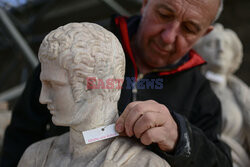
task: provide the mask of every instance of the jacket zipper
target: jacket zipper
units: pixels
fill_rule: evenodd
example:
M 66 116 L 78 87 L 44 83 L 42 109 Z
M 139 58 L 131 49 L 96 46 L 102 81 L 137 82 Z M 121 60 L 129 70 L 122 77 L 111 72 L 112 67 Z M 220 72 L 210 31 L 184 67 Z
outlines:
M 135 101 L 137 100 L 137 91 L 138 93 L 137 87 L 137 83 L 145 76 L 142 74 L 140 72 L 136 80 L 133 84 L 132 92 L 133 98 L 132 100 Z

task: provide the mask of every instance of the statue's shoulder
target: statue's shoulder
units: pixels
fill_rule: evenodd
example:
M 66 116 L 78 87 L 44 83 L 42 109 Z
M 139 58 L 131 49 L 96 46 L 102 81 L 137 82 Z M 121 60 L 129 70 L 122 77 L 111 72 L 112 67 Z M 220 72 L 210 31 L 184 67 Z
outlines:
M 42 166 L 41 160 L 47 159 L 46 158 L 50 149 L 55 141 L 55 139 L 58 137 L 52 137 L 35 143 L 34 143 L 27 148 L 22 156 L 21 160 L 19 162 L 18 167 L 24 167 L 31 166 L 35 167 L 38 166 Z
M 151 151 L 150 151 L 143 145 L 134 139 L 129 138 L 125 137 L 117 137 L 112 143 L 109 148 L 104 162 L 103 167 L 138 167 L 142 166 L 144 167 L 148 166 L 148 167 L 152 166 L 157 167 L 163 167 L 161 166 L 167 167 L 170 165 L 163 159 L 156 154 Z
M 250 106 L 250 89 L 248 85 L 241 80 L 241 79 L 234 75 L 230 75 L 228 78 L 228 85 L 230 89 L 233 93 L 238 102 L 241 107 L 242 108 L 247 112 L 249 112 Z

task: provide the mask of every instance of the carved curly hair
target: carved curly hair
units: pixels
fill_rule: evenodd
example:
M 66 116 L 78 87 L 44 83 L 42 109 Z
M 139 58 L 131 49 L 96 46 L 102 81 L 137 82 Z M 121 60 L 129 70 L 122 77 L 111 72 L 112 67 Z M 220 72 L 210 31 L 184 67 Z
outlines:
M 41 63 L 45 63 L 49 61 L 54 61 L 61 67 L 66 69 L 68 73 L 70 83 L 72 87 L 73 94 L 75 102 L 80 102 L 83 97 L 84 91 L 86 91 L 86 77 L 94 77 L 98 79 L 104 79 L 108 78 L 115 79 L 124 79 L 125 61 L 125 57 L 121 46 L 119 41 L 113 34 L 102 27 L 96 24 L 92 23 L 71 23 L 64 26 L 62 26 L 51 32 L 45 37 L 40 47 L 38 55 L 39 59 Z M 104 89 L 97 92 L 104 97 L 108 93 L 115 93 L 110 100 L 114 101 L 118 101 L 120 93 L 120 90 L 110 89 Z

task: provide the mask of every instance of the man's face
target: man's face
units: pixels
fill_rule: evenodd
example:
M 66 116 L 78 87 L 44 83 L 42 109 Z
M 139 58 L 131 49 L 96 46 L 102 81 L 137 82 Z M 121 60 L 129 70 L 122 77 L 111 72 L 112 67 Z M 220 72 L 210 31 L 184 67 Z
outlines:
M 79 110 L 80 106 L 79 107 L 80 103 L 75 103 L 73 96 L 72 89 L 68 79 L 68 76 L 67 71 L 58 66 L 57 64 L 52 62 L 47 62 L 49 63 L 42 63 L 41 68 L 41 72 L 40 77 L 42 84 L 42 88 L 40 96 L 40 103 L 45 104 L 47 104 L 47 107 L 52 115 L 52 120 L 54 124 L 62 126 L 67 126 L 80 122 L 77 120 L 81 114 Z
M 173 64 L 187 53 L 198 39 L 212 30 L 213 28 L 210 24 L 213 20 L 216 14 L 219 4 L 219 0 L 144 0 L 143 6 L 141 10 L 142 18 L 135 41 L 135 44 L 137 48 L 137 53 L 140 57 L 143 64 L 150 68 L 154 68 L 163 67 L 169 64 Z

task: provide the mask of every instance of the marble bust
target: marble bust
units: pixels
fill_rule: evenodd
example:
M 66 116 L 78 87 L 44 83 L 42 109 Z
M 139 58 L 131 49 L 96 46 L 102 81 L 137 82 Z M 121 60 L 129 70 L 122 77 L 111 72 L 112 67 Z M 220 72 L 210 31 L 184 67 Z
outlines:
M 222 139 L 232 148 L 232 155 L 234 166 L 243 167 L 249 166 L 250 164 L 249 155 L 250 157 L 250 133 L 249 135 L 250 127 L 250 89 L 244 82 L 234 75 L 234 73 L 239 67 L 241 63 L 243 55 L 242 44 L 236 33 L 229 29 L 225 29 L 221 24 L 217 23 L 214 27 L 214 29 L 211 33 L 204 37 L 198 42 L 194 48 L 207 62 L 207 64 L 202 70 L 202 71 L 210 82 L 212 88 L 220 100 L 222 105 L 222 114 L 223 120 Z
M 26 149 L 18 165 L 19 167 L 68 166 L 72 167 L 77 166 L 94 167 L 98 166 L 109 167 L 129 166 L 127 167 L 144 166 L 169 166 L 167 162 L 154 153 L 150 151 L 133 139 L 126 137 L 120 137 L 112 138 L 88 144 L 85 143 L 81 132 L 97 128 L 101 126 L 106 126 L 115 122 L 118 117 L 117 105 L 120 95 L 119 82 L 114 82 L 111 87 L 94 88 L 92 84 L 98 84 L 97 81 L 101 80 L 105 83 L 106 80 L 115 81 L 113 80 L 123 79 L 125 68 L 125 57 L 121 46 L 117 38 L 110 32 L 95 24 L 89 23 L 70 23 L 51 32 L 46 36 L 41 45 L 39 51 L 39 59 L 41 63 L 41 72 L 40 77 L 42 84 L 42 88 L 39 101 L 43 104 L 46 104 L 52 115 L 52 120 L 54 124 L 62 126 L 70 126 L 70 131 L 60 136 L 46 139 L 35 143 Z M 89 84 L 89 78 L 97 78 Z

